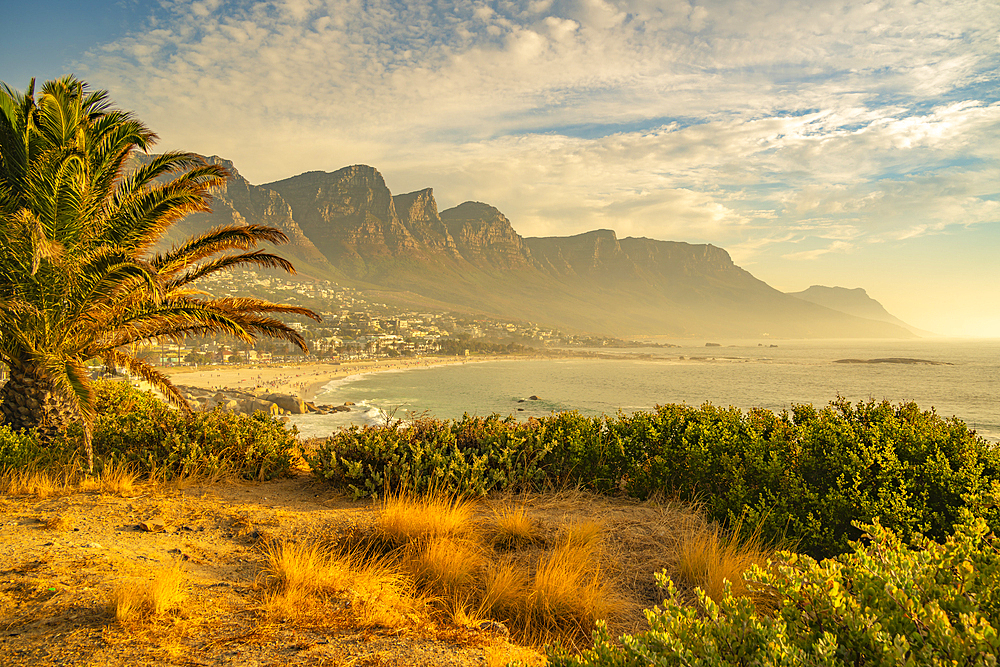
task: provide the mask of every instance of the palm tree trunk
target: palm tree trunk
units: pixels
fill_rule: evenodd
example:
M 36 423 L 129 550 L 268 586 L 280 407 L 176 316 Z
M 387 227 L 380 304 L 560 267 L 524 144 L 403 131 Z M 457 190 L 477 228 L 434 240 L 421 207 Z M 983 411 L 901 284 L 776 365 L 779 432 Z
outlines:
M 28 362 L 10 366 L 9 379 L 0 389 L 0 412 L 2 412 L 3 422 L 15 430 L 37 430 L 40 444 L 45 445 L 64 433 L 71 424 L 80 420 L 76 410 L 72 408 L 72 403 L 59 393 L 37 365 Z M 89 468 L 93 468 L 89 431 L 84 424 Z

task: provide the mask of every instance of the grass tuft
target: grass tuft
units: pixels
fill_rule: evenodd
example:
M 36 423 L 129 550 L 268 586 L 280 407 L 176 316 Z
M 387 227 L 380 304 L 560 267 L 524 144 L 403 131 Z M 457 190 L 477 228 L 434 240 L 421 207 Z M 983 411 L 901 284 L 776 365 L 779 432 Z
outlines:
M 604 525 L 598 521 L 587 519 L 583 519 L 565 525 L 562 531 L 568 544 L 584 548 L 595 548 L 601 545 L 603 537 Z
M 514 505 L 505 503 L 491 508 L 492 514 L 492 539 L 494 546 L 511 549 L 524 548 L 539 541 L 541 537 L 538 522 L 528 515 L 523 505 Z
M 388 543 L 396 547 L 401 547 L 413 542 L 439 537 L 463 538 L 472 535 L 475 531 L 475 502 L 457 497 L 444 497 L 432 494 L 416 497 L 400 492 L 385 495 L 380 504 L 378 516 L 375 522 L 376 533 Z
M 513 619 L 517 617 L 528 595 L 530 574 L 526 566 L 517 562 L 512 558 L 504 558 L 492 562 L 484 569 L 481 584 L 480 615 L 496 619 Z
M 738 524 L 732 532 L 724 532 L 717 526 L 690 526 L 678 543 L 676 571 L 679 579 L 692 586 L 700 588 L 711 598 L 717 601 L 723 598 L 726 581 L 730 582 L 732 595 L 749 597 L 760 610 L 764 611 L 774 608 L 776 602 L 769 592 L 750 588 L 742 575 L 753 565 L 766 567 L 775 554 L 775 548 L 764 541 L 759 530 L 755 529 L 747 533 L 742 530 L 742 524 Z
M 404 559 L 404 564 L 421 587 L 429 591 L 450 596 L 472 588 L 478 575 L 484 564 L 484 558 L 477 544 L 471 541 L 438 536 L 411 546 L 407 555 Z
M 322 543 L 314 541 L 295 542 L 284 540 L 266 543 L 263 549 L 265 564 L 263 574 L 264 583 L 269 590 L 265 597 L 263 608 L 273 618 L 296 619 L 307 613 L 317 613 L 313 602 L 339 596 L 361 627 L 398 628 L 409 622 L 420 602 L 413 593 L 411 584 L 398 565 L 389 558 L 359 548 L 343 553 L 330 552 Z
M 131 495 L 136 491 L 138 474 L 134 471 L 134 467 L 124 462 L 117 462 L 110 460 L 105 462 L 98 474 L 94 477 L 86 476 L 78 483 L 78 490 L 82 492 L 97 492 L 122 496 Z
M 595 544 L 581 545 L 568 542 L 539 557 L 524 605 L 520 631 L 524 638 L 532 643 L 547 642 L 554 637 L 568 637 L 573 640 L 583 641 L 589 636 L 597 620 L 610 618 L 618 614 L 624 606 L 624 602 L 601 566 Z
M 152 581 L 133 581 L 122 583 L 112 591 L 109 607 L 119 623 L 129 623 L 153 617 L 159 616 L 177 606 L 183 597 L 182 585 L 184 580 L 183 573 L 179 565 L 160 570 Z
M 52 472 L 32 466 L 18 469 L 8 468 L 0 472 L 0 493 L 11 496 L 35 496 L 42 499 L 65 493 L 70 485 L 64 475 L 61 480 Z

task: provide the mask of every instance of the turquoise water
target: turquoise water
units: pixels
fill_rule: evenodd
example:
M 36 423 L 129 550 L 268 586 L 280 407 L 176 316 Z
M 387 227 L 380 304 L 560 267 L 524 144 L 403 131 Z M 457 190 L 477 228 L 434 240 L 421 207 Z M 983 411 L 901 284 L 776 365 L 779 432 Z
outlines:
M 343 425 L 377 423 L 388 415 L 427 414 L 442 418 L 459 418 L 465 412 L 482 415 L 493 413 L 522 417 L 546 415 L 554 411 L 575 410 L 585 414 L 633 412 L 665 403 L 732 405 L 744 409 L 759 407 L 779 411 L 799 402 L 823 406 L 840 395 L 852 401 L 868 400 L 914 401 L 923 409 L 935 408 L 940 416 L 957 416 L 990 440 L 1000 440 L 1000 340 L 920 340 L 900 342 L 870 341 L 781 341 L 777 347 L 758 347 L 757 342 L 709 347 L 692 344 L 686 347 L 600 351 L 605 355 L 648 354 L 649 358 L 514 360 L 468 363 L 361 375 L 330 383 L 315 400 L 333 404 L 356 403 L 351 412 L 328 416 L 305 415 L 292 418 L 304 436 L 322 436 Z M 867 359 L 888 357 L 926 359 L 947 365 L 839 364 L 835 360 L 848 358 Z M 541 400 L 526 400 L 534 394 Z

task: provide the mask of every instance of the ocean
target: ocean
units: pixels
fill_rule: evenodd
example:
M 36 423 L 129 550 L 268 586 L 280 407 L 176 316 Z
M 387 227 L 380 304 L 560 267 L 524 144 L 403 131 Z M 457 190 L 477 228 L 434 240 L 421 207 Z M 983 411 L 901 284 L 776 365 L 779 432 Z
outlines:
M 328 415 L 300 415 L 291 418 L 304 437 L 322 437 L 339 428 L 355 424 L 383 423 L 387 417 L 405 418 L 413 414 L 447 418 L 496 413 L 524 418 L 571 410 L 590 415 L 651 410 L 655 405 L 670 403 L 764 408 L 779 412 L 801 402 L 820 407 L 841 396 L 853 402 L 885 399 L 895 403 L 912 401 L 945 417 L 958 417 L 985 438 L 1000 442 L 1000 340 L 959 340 L 923 339 L 911 341 L 808 341 L 728 342 L 716 347 L 693 343 L 679 347 L 593 350 L 610 359 L 516 359 L 455 364 L 358 375 L 329 383 L 316 397 L 316 403 L 355 403 L 351 412 Z M 835 363 L 842 359 L 908 358 L 939 362 L 935 364 L 865 363 Z

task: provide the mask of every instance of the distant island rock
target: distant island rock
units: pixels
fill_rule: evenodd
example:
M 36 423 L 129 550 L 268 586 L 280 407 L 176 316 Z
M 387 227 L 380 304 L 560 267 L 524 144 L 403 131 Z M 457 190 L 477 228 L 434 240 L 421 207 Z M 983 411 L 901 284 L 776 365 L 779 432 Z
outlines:
M 910 358 L 876 358 L 867 360 L 859 359 L 844 359 L 836 360 L 832 363 L 849 364 L 899 364 L 922 365 L 954 365 L 948 362 Z

